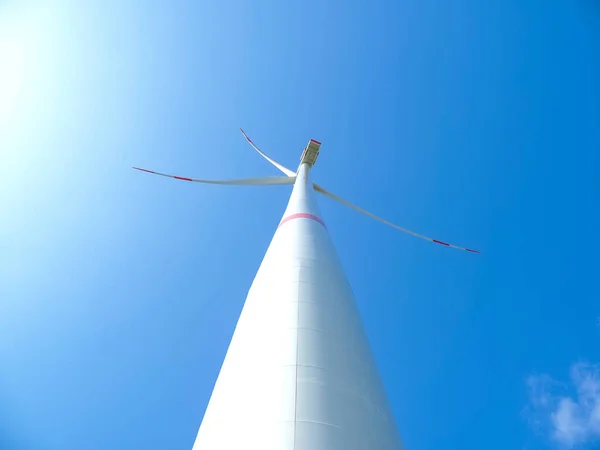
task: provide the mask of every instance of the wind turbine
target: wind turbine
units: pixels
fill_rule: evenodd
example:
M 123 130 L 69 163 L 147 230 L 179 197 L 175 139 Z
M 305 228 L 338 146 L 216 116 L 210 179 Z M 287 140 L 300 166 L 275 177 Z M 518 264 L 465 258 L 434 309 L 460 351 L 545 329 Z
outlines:
M 310 181 L 310 170 L 317 160 L 321 143 L 311 138 L 303 153 L 298 170 L 294 172 L 266 155 L 241 130 L 245 138 L 258 153 L 286 176 L 222 180 L 208 180 L 177 176 L 136 168 L 145 172 L 191 182 L 230 185 L 294 185 L 287 207 L 251 286 L 197 435 L 193 450 L 399 450 L 404 448 L 360 319 L 353 294 L 317 205 L 315 191 L 397 229 L 437 244 L 474 253 L 480 252 L 424 236 L 393 224 L 362 209 Z

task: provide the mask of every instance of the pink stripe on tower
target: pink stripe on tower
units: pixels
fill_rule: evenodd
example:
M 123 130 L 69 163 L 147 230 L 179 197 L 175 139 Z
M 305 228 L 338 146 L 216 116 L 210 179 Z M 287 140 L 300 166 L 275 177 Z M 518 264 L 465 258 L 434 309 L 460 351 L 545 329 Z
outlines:
M 323 220 L 316 216 L 311 214 L 305 213 L 297 213 L 289 216 L 285 218 L 280 222 L 279 226 L 281 226 L 285 223 L 291 220 L 303 218 L 314 220 L 322 225 L 326 228 L 326 226 Z

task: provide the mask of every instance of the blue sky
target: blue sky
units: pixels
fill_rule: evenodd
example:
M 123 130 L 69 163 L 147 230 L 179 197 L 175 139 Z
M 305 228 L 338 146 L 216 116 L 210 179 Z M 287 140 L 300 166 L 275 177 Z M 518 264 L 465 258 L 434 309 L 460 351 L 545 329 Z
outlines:
M 190 449 L 248 289 L 288 199 L 290 187 L 245 188 L 191 185 L 132 171 L 132 165 L 188 176 L 213 178 L 274 175 L 278 172 L 252 151 L 237 130 L 242 126 L 264 151 L 293 168 L 310 137 L 324 142 L 313 178 L 329 190 L 400 225 L 444 240 L 484 251 L 480 257 L 416 240 L 321 197 L 319 204 L 351 281 L 407 450 L 595 448 L 600 447 L 600 288 L 597 282 L 600 114 L 600 6 L 594 0 L 420 1 L 344 2 L 126 1 L 0 1 L 0 449 Z

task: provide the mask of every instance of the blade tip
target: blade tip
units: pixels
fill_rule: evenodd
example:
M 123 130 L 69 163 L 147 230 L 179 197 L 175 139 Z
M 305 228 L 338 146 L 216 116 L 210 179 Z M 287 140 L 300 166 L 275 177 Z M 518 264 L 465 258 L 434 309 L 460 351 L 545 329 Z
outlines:
M 146 169 L 136 167 L 132 166 L 133 169 L 149 173 L 153 174 L 157 173 L 156 172 Z

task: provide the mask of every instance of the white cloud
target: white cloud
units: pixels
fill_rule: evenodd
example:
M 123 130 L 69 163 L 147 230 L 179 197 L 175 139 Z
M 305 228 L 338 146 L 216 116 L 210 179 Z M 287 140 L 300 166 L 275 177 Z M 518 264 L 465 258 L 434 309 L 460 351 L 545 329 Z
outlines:
M 564 447 L 571 448 L 600 441 L 600 365 L 594 365 L 586 363 L 576 363 L 571 368 L 571 382 L 568 386 L 560 384 L 547 375 L 535 375 L 528 378 L 527 383 L 529 391 L 529 404 L 525 411 L 533 428 L 539 432 L 547 433 L 552 440 Z M 572 391 L 571 395 L 559 391 Z

